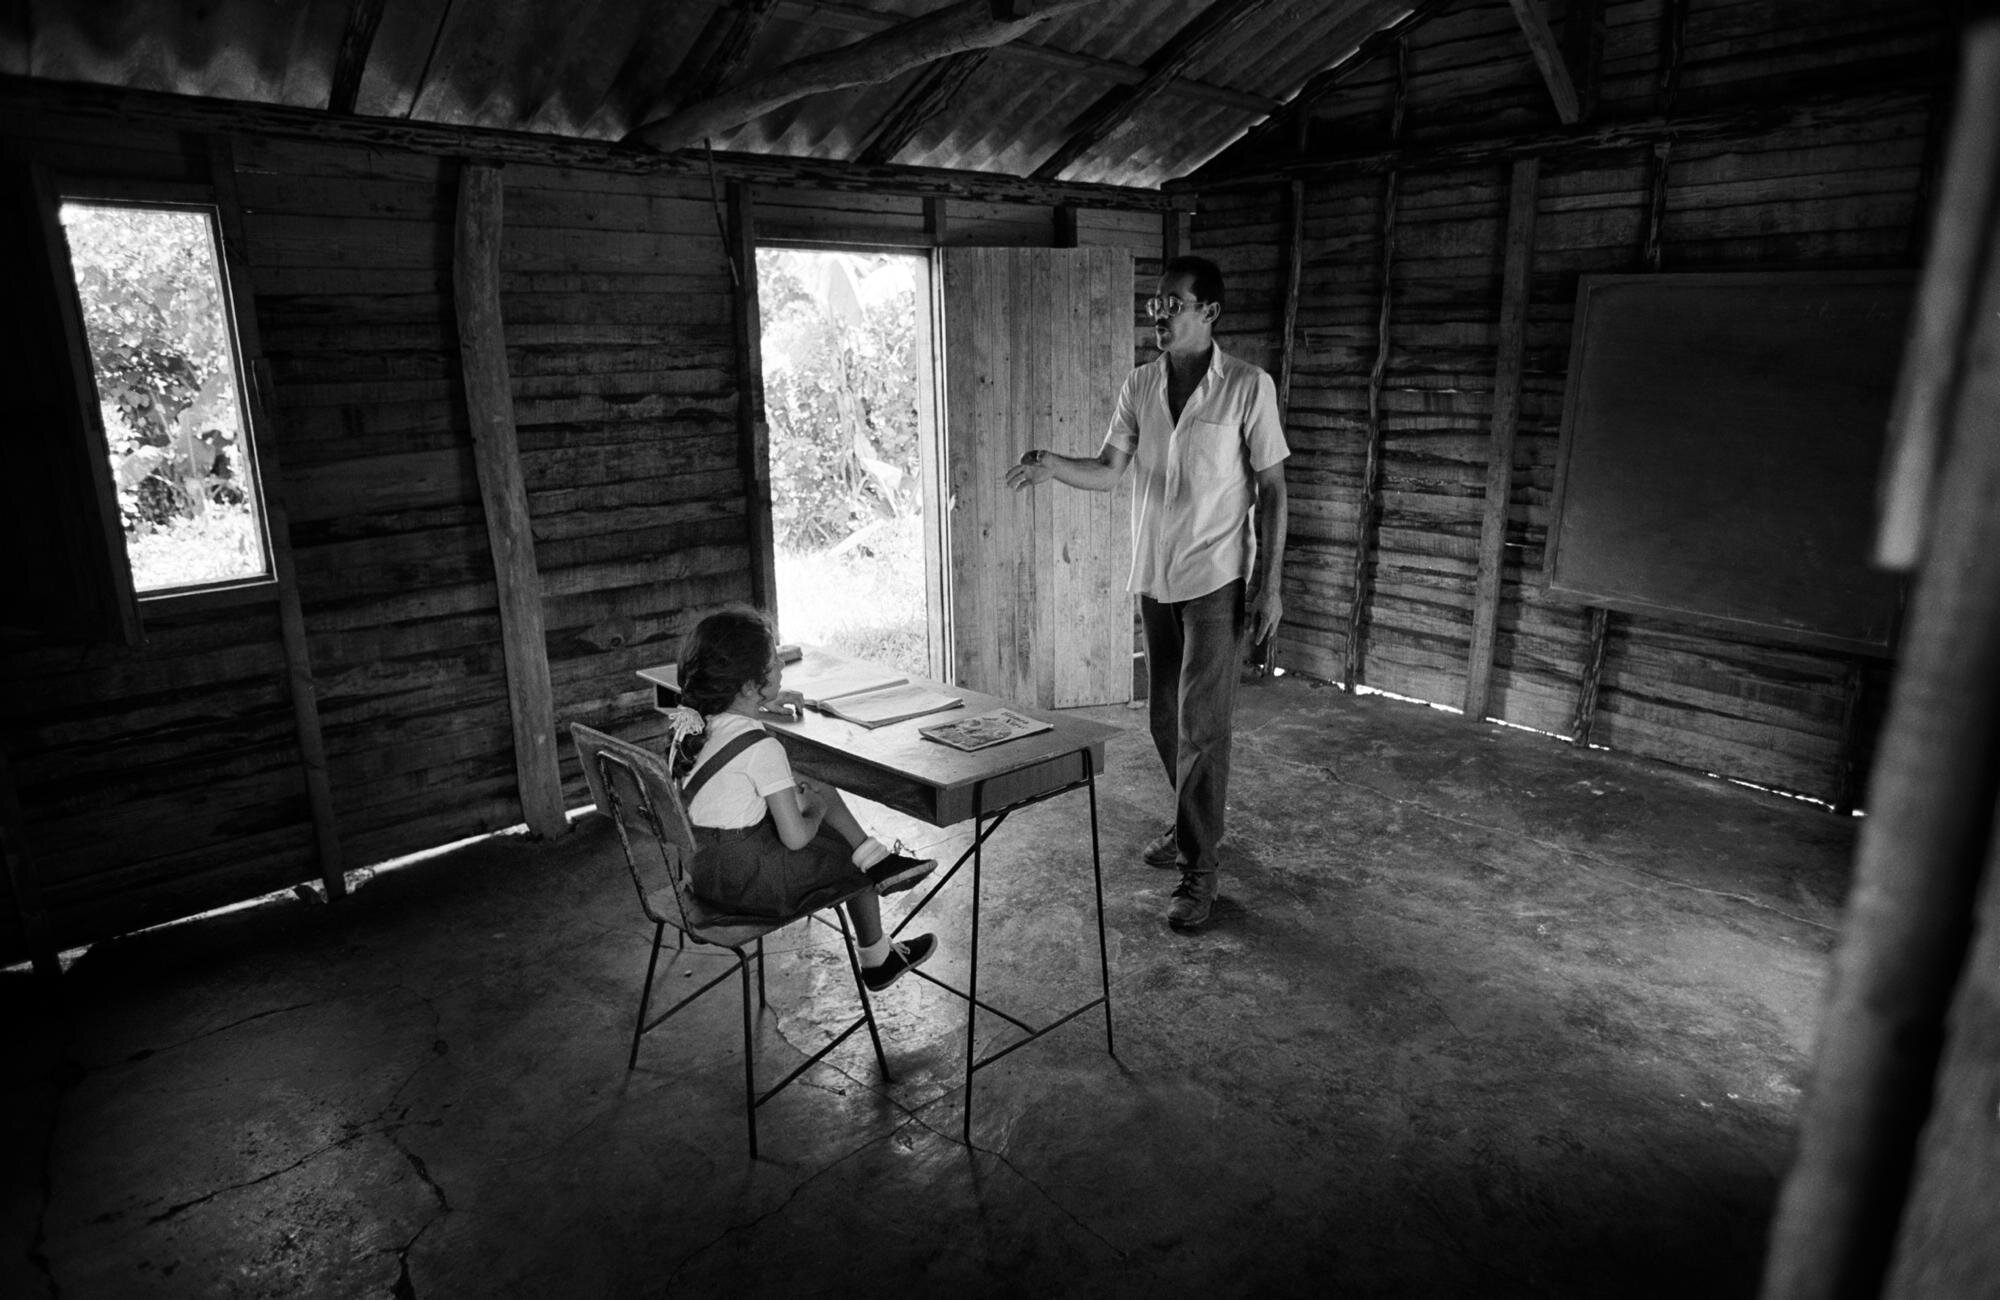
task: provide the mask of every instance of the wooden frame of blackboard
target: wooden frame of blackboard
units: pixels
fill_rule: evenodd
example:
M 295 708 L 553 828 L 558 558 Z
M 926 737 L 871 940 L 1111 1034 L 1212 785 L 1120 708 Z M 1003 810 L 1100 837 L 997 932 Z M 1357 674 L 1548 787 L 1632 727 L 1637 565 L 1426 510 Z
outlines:
M 1580 276 L 1543 571 L 1547 596 L 1819 648 L 1880 656 L 1892 654 L 1905 584 L 1899 576 L 1870 569 L 1877 480 L 1914 281 L 1910 271 L 1838 271 L 1594 275 Z

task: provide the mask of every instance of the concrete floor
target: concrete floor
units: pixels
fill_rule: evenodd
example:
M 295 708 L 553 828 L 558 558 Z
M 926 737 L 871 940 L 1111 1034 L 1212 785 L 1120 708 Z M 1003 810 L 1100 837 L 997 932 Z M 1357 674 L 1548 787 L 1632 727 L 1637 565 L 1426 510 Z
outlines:
M 980 1074 L 972 1148 L 960 1145 L 956 1072 L 965 1039 L 959 1003 L 911 978 L 879 998 L 895 1083 L 884 1085 L 860 1037 L 761 1111 L 762 1160 L 744 1155 L 737 1006 L 728 985 L 647 1039 L 636 1072 L 624 1068 L 628 1029 L 650 936 L 604 823 L 589 817 L 560 844 L 494 840 L 377 877 L 339 907 L 288 901 L 98 945 L 67 972 L 67 1021 L 37 1018 L 28 977 L 0 977 L 17 1052 L 6 1072 L 10 1149 L 0 1291 L 11 1296 L 374 1296 L 880 1295 L 1725 1297 L 1754 1295 L 1763 1234 L 1788 1149 L 1851 848 L 1853 824 L 1822 809 L 1413 706 L 1284 678 L 1244 692 L 1224 901 L 1207 930 L 1184 937 L 1159 920 L 1174 878 L 1136 861 L 1169 805 L 1138 711 L 1092 710 L 1120 728 L 1100 795 L 1118 1058 L 1107 1056 L 1102 1015 L 1088 1015 Z M 1076 795 L 1019 813 L 996 838 L 983 921 L 982 993 L 1031 1016 L 1081 1000 L 1093 985 L 1085 800 Z M 761 1076 L 773 1080 L 855 1005 L 838 947 L 816 926 L 779 936 L 758 1044 Z M 963 982 L 965 889 L 941 896 L 939 974 Z M 968 841 L 878 813 L 874 820 L 942 854 Z M 982 1017 L 982 1050 L 1014 1032 Z

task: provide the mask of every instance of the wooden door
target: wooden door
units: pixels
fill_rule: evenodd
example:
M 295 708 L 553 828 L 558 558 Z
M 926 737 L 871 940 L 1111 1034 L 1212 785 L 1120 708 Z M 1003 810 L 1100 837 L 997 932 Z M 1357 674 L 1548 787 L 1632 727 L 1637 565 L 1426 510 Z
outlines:
M 1005 487 L 1004 472 L 1031 446 L 1079 457 L 1097 453 L 1120 385 L 1133 366 L 1133 276 L 1130 255 L 1121 249 L 966 248 L 944 250 L 943 271 L 949 610 L 955 681 L 974 689 L 1046 708 L 1120 702 L 1132 697 L 1133 603 L 1125 588 L 1130 563 L 1129 476 L 1112 492 L 1084 492 L 1053 483 L 1019 494 Z

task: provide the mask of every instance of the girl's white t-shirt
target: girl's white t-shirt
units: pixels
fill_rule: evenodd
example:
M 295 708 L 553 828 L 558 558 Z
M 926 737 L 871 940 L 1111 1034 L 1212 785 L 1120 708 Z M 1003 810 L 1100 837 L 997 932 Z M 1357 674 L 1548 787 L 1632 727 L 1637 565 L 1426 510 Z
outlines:
M 767 734 L 765 739 L 744 749 L 713 775 L 686 806 L 687 817 L 694 825 L 722 829 L 754 826 L 767 815 L 766 797 L 775 792 L 796 786 L 796 780 L 781 742 Z M 706 762 L 732 740 L 747 731 L 763 731 L 760 723 L 739 714 L 724 713 L 706 718 L 707 730 L 701 753 L 689 775 L 702 771 Z

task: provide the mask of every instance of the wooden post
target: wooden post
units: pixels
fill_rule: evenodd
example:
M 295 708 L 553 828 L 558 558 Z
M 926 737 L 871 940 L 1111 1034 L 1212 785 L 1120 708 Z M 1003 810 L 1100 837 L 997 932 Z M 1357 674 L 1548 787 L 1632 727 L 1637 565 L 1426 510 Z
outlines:
M 1594 719 L 1595 708 L 1608 637 L 1609 611 L 1601 607 L 1588 607 L 1589 623 L 1577 698 L 1570 729 L 1570 739 L 1579 746 L 1587 746 Z
M 276 580 L 279 632 L 285 656 L 297 743 L 323 887 L 331 900 L 346 895 L 344 860 L 317 703 L 317 690 L 290 543 L 289 517 L 269 402 L 274 388 L 262 350 L 249 271 L 250 258 L 236 182 L 233 142 L 228 136 L 211 136 L 209 143 L 211 182 L 222 232 L 222 252 L 236 328 L 255 465 Z
M 520 466 L 500 304 L 500 257 L 502 226 L 502 178 L 498 166 L 461 163 L 453 267 L 453 282 L 462 371 L 480 491 L 494 565 L 520 800 L 524 819 L 534 833 L 551 837 L 567 829 L 556 744 L 554 709 L 531 520 Z
M 944 246 L 948 231 L 947 199 L 940 197 L 928 197 L 923 200 L 924 224 L 928 243 L 933 249 Z
M 1463 717 L 1480 722 L 1486 715 L 1503 575 L 1504 548 L 1524 362 L 1525 330 L 1537 212 L 1540 159 L 1530 157 L 1516 161 L 1512 168 L 1490 432 L 1490 443 Z
M 24 817 L 4 746 L 0 746 L 0 858 L 4 858 L 7 882 L 10 887 L 24 943 L 38 976 L 47 984 L 58 979 L 62 970 L 42 894 L 39 873 L 27 849 Z
M 1943 341 L 1945 355 L 1927 359 L 1951 380 L 1929 529 L 1863 821 L 1792 1163 L 1772 1223 L 1762 1293 L 1764 1300 L 1826 1300 L 1849 1297 L 1990 1295 L 1995 1253 L 1991 1232 L 1995 1110 L 1992 1047 L 1997 1008 L 1989 998 L 1963 998 L 1946 1034 L 1954 987 L 1963 978 L 1992 982 L 1967 964 L 1983 874 L 1995 868 L 1995 807 L 2000 798 L 2000 437 L 2000 227 L 1987 225 L 1966 333 Z M 1979 41 L 2000 52 L 2000 17 L 1967 29 L 1968 66 Z M 1967 163 L 2000 177 L 2000 150 Z M 1963 1068 L 1939 1075 L 1940 1057 L 1947 1041 Z M 1930 1194 L 1908 1195 L 1920 1167 Z M 1902 1284 L 1881 1290 L 1894 1258 Z M 1945 193 L 1975 178 L 1946 174 Z M 1961 109 L 1980 93 L 1961 80 Z M 1898 1251 L 1899 1230 L 1913 1249 Z
M 729 254 L 744 271 L 734 290 L 734 318 L 738 373 L 738 437 L 739 465 L 746 496 L 746 529 L 752 604 L 759 609 L 774 610 L 777 598 L 769 437 L 761 359 L 761 326 L 755 271 L 754 201 L 749 185 L 732 181 L 728 187 L 728 224 Z
M 1053 230 L 1052 247 L 1067 249 L 1078 247 L 1078 207 L 1073 204 L 1057 204 L 1053 210 Z
M 1860 773 L 1855 757 L 1867 687 L 1867 660 L 1857 656 L 1849 659 L 1843 683 L 1843 714 L 1840 745 L 1831 800 L 1834 811 L 1841 816 L 1851 815 L 1856 807 Z
M 1974 292 L 1984 236 L 2000 219 L 2000 144 L 2000 23 L 1988 22 L 1968 27 L 1963 41 L 1962 68 L 1956 84 L 1959 101 L 1949 132 L 1937 203 L 1929 224 L 1928 250 L 1890 421 L 1881 514 L 1874 559 L 1879 566 L 1908 570 L 1922 556 L 1953 389 L 1956 341 L 1970 333 L 1974 309 Z
M 1394 166 L 1386 174 L 1380 226 L 1379 297 L 1376 352 L 1367 387 L 1367 440 L 1361 477 L 1351 578 L 1351 591 L 1343 655 L 1342 684 L 1352 693 L 1363 672 L 1361 645 L 1365 628 L 1368 587 L 1367 565 L 1374 534 L 1379 470 L 1383 437 L 1380 398 L 1391 342 L 1393 256 L 1400 172 Z M 1390 132 L 1392 141 L 1400 140 L 1407 86 L 1405 47 L 1400 40 L 1396 47 L 1396 86 L 1392 102 Z
M 1663 140 L 1653 143 L 1648 169 L 1648 210 L 1641 256 L 1645 268 L 1650 271 L 1660 271 L 1663 260 L 1663 231 L 1671 141 Z
M 1304 235 L 1304 183 L 1295 179 L 1287 187 L 1287 256 L 1280 328 L 1281 360 L 1278 393 L 1281 421 L 1288 423 L 1291 393 L 1295 367 L 1295 338 L 1302 273 Z

